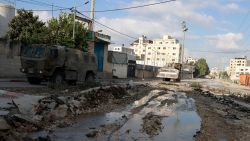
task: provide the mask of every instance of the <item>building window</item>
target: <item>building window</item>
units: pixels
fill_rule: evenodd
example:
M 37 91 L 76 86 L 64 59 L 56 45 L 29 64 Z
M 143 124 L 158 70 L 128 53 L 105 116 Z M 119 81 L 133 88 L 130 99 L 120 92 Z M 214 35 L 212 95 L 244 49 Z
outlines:
M 175 48 L 177 47 L 173 47 L 173 50 L 177 49 Z
M 165 61 L 164 57 L 162 60 L 163 61 Z
M 161 44 L 162 44 L 162 42 L 158 42 Z
M 162 55 L 167 55 L 164 53 L 162 53 Z
M 167 44 L 168 44 L 168 42 L 164 42 Z
M 173 63 L 175 60 L 176 59 L 172 59 Z
M 151 49 L 151 47 L 148 47 L 148 49 Z
M 142 51 L 145 52 L 145 50 Z
M 150 60 L 150 58 L 147 58 L 147 60 Z
M 151 52 L 149 52 L 148 55 L 151 55 Z
M 157 55 L 160 55 L 159 51 L 158 53 L 157 51 Z
M 164 50 L 166 50 L 166 47 L 163 47 Z
M 159 46 L 158 49 L 161 49 Z
M 174 42 L 171 43 L 174 44 Z
M 160 60 L 158 57 L 157 60 Z
M 176 55 L 176 53 L 173 53 L 173 55 Z

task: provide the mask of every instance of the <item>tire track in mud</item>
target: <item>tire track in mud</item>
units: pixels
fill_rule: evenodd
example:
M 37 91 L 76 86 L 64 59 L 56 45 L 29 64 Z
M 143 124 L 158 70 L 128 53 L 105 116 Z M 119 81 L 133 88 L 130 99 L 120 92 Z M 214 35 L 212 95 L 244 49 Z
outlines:
M 127 123 L 128 121 L 132 119 L 136 116 L 140 115 L 140 119 L 144 120 L 140 126 L 141 127 L 140 132 L 144 132 L 150 136 L 154 136 L 159 134 L 159 133 L 163 127 L 160 125 L 162 125 L 161 120 L 163 117 L 163 115 L 160 116 L 154 113 L 158 108 L 163 109 L 177 102 L 177 100 L 173 91 L 159 90 L 152 90 L 148 95 L 137 101 L 135 101 L 132 107 L 134 106 L 135 107 L 130 110 L 131 114 L 130 114 L 127 119 L 122 125 L 115 129 L 109 134 L 108 141 L 114 140 L 113 135 L 123 128 Z M 128 134 L 132 130 L 130 129 L 129 129 L 124 133 Z

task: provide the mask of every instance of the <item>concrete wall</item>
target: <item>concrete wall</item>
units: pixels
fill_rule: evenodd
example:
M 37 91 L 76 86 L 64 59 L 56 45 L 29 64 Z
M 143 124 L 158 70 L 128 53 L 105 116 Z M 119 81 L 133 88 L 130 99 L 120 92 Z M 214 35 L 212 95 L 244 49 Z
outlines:
M 103 61 L 104 64 L 103 73 L 98 75 L 100 76 L 98 77 L 103 78 L 112 78 L 112 64 L 108 62 L 108 45 L 107 43 L 104 47 L 104 61 L 103 59 L 104 63 Z
M 128 66 L 127 64 L 113 64 L 113 76 L 116 76 L 118 78 L 127 78 L 127 74 Z
M 143 74 L 144 76 L 144 78 L 155 78 L 157 74 L 159 68 L 158 67 L 148 66 L 146 65 L 144 70 L 143 68 L 145 67 L 142 65 L 137 64 L 136 67 L 135 77 L 139 78 L 143 78 Z
M 4 4 L 0 3 L 0 38 L 5 36 L 9 29 L 8 25 L 10 21 L 14 18 L 15 14 L 15 10 L 14 6 Z
M 9 43 L 5 40 L 1 39 L 0 42 L 0 78 L 10 78 L 21 77 L 25 77 L 25 75 L 19 71 L 21 67 L 20 56 L 21 45 L 19 42 L 15 42 Z
M 144 71 L 144 78 L 154 78 L 155 77 L 155 73 L 151 71 L 145 70 Z M 136 69 L 135 74 L 136 77 L 139 78 L 143 78 L 143 70 L 139 69 Z

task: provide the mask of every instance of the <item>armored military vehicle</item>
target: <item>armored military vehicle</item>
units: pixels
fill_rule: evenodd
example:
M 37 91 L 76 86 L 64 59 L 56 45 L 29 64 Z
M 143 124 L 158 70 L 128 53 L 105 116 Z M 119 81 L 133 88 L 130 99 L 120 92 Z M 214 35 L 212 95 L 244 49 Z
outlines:
M 161 78 L 165 81 L 170 81 L 172 80 L 176 82 L 179 82 L 181 78 L 181 69 L 182 65 L 179 63 L 169 63 L 171 64 L 166 64 L 165 66 L 160 69 L 156 77 Z
M 55 84 L 62 84 L 63 82 L 67 82 L 71 84 L 80 82 L 89 81 L 94 81 L 97 70 L 96 56 L 85 53 L 78 49 L 68 48 L 64 46 L 54 45 L 32 44 L 34 45 L 23 46 L 21 53 L 21 67 L 20 71 L 26 74 L 29 83 L 34 84 L 40 84 L 42 80 L 46 80 Z

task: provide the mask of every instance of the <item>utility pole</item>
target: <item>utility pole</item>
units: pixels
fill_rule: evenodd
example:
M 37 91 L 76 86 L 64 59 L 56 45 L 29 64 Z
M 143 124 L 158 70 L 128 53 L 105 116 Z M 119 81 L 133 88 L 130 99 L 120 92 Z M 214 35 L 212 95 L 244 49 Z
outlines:
M 95 10 L 95 0 L 91 0 L 91 8 L 90 17 L 92 21 L 92 23 L 90 27 L 90 29 L 92 32 L 94 28 L 94 24 L 95 12 L 94 14 Z
M 147 48 L 145 44 L 145 52 L 144 52 L 144 58 L 143 59 L 144 59 L 144 65 L 143 65 L 143 74 L 142 74 L 143 76 L 142 76 L 143 77 L 142 80 L 144 80 L 145 62 L 146 61 L 146 50 Z M 144 41 L 146 36 L 142 35 L 142 43 L 141 44 L 142 44 L 142 47 L 144 47 L 143 43 L 144 43 Z M 140 39 L 139 39 L 140 40 Z M 139 41 L 140 42 L 140 41 Z
M 183 42 L 182 53 L 182 63 L 184 63 L 184 52 L 185 38 L 185 34 L 188 30 L 187 25 L 186 27 L 186 22 L 184 21 L 180 24 L 182 24 L 183 38 Z
M 72 37 L 74 41 L 75 37 L 75 23 L 76 11 L 76 7 L 75 0 L 74 1 L 74 9 L 73 7 L 74 11 L 72 12 L 74 12 L 73 25 L 73 37 Z

